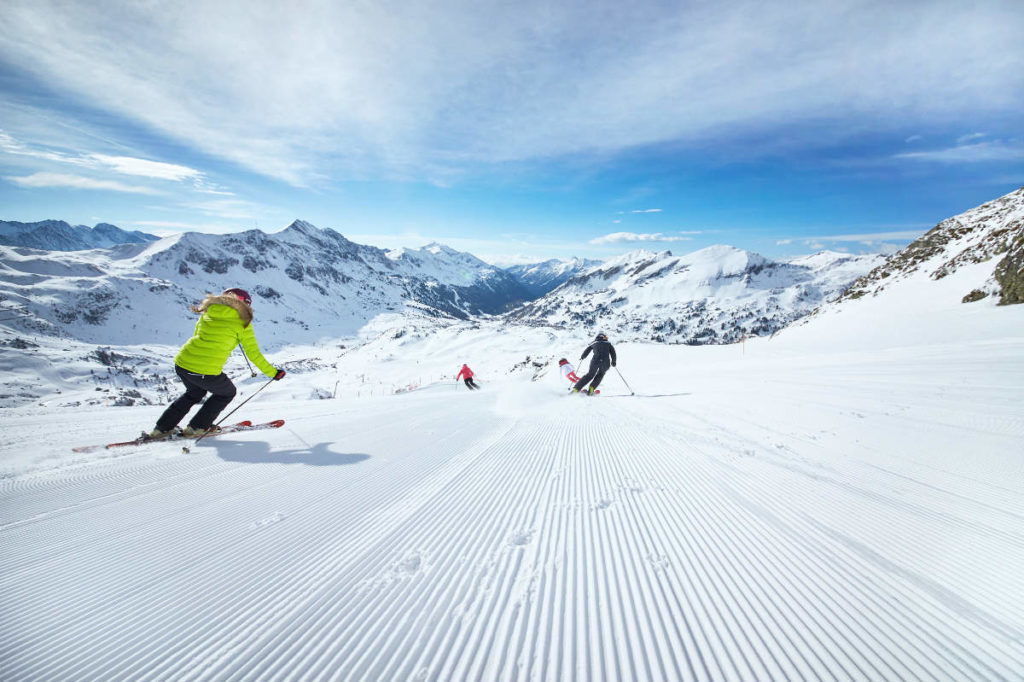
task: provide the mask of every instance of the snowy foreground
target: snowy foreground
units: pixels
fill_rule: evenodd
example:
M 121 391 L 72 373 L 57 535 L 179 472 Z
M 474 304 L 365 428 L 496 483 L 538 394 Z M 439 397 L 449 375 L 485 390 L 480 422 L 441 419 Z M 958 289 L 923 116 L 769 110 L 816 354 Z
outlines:
M 333 400 L 296 400 L 301 374 L 273 385 L 243 409 L 245 418 L 288 420 L 281 430 L 229 435 L 202 442 L 186 455 L 173 443 L 81 456 L 70 447 L 127 436 L 151 425 L 161 407 L 8 410 L 0 447 L 8 475 L 0 482 L 0 680 L 824 680 L 991 680 L 1024 678 L 1024 319 L 1022 312 L 989 306 L 944 342 L 836 344 L 849 314 L 830 323 L 832 343 L 816 338 L 814 323 L 779 338 L 723 347 L 619 346 L 620 368 L 637 395 L 631 396 L 613 369 L 599 398 L 568 396 L 559 376 L 488 376 L 486 360 L 476 361 L 485 389 L 472 393 L 448 381 L 393 396 L 344 394 Z M 393 363 L 417 361 L 409 349 Z

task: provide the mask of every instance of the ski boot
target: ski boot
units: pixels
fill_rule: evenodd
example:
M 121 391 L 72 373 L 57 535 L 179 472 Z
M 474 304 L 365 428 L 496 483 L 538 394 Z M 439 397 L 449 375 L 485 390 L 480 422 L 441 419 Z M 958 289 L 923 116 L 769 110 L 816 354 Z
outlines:
M 167 439 L 173 436 L 175 432 L 174 428 L 167 431 L 162 431 L 155 428 L 149 432 L 143 432 L 142 436 L 144 440 L 162 440 Z
M 182 436 L 186 438 L 198 438 L 208 434 L 212 434 L 220 431 L 221 429 L 219 426 L 213 425 L 205 429 L 198 429 L 191 426 L 185 427 L 182 432 Z

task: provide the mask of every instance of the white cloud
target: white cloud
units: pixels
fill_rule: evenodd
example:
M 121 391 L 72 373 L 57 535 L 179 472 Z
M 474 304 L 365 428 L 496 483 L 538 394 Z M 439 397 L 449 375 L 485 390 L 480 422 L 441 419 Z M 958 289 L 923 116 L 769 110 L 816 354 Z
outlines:
M 110 0 L 99 13 L 91 4 L 38 0 L 6 0 L 0 38 L 4 58 L 39 76 L 47 86 L 211 155 L 295 184 L 314 183 L 325 174 L 359 177 L 384 173 L 445 178 L 452 167 L 580 153 L 607 152 L 670 141 L 714 143 L 722 136 L 763 131 L 775 125 L 870 116 L 873 125 L 946 120 L 953 113 L 1015 112 L 1024 108 L 1021 89 L 1006 86 L 1019 78 L 1020 16 L 1016 2 L 936 0 L 924 3 L 895 3 L 878 0 L 796 0 L 785 4 L 746 0 L 668 4 L 652 0 L 551 3 L 546 0 L 444 0 L 432 4 L 307 3 L 301 12 L 285 12 L 272 0 L 181 0 L 173 4 Z M 75 35 L 75 41 L 54 41 L 54 35 Z
M 202 173 L 194 169 L 180 165 L 122 156 L 112 156 L 101 154 L 93 154 L 89 157 L 101 165 L 119 173 L 150 178 L 177 181 L 200 178 Z
M 589 244 L 597 245 L 619 244 L 641 242 L 670 242 L 689 241 L 689 237 L 666 236 L 661 233 L 648 233 L 616 232 L 597 238 L 590 240 Z
M 901 153 L 894 158 L 920 161 L 942 163 L 973 163 L 999 161 L 1017 161 L 1024 160 L 1024 144 L 1013 141 L 995 140 L 970 144 L 961 144 L 953 147 L 928 151 Z
M 819 242 L 823 241 L 844 242 L 889 241 L 912 241 L 922 236 L 928 228 L 924 228 L 913 230 L 903 230 L 884 232 L 833 235 L 806 237 L 805 239 L 812 240 Z
M 980 133 L 973 133 L 961 136 L 957 140 L 957 145 L 964 145 L 984 138 L 988 135 L 978 132 Z
M 197 192 L 214 194 L 231 195 L 206 179 L 202 172 L 186 166 L 121 155 L 116 156 L 98 153 L 77 153 L 27 144 L 16 139 L 0 129 L 0 151 L 15 156 L 44 162 L 32 164 L 37 167 L 52 168 L 57 165 L 68 165 L 93 172 L 93 177 L 87 178 L 77 175 L 41 171 L 22 179 L 22 186 L 55 186 L 104 188 L 127 187 L 133 188 L 115 190 L 149 194 L 161 194 L 157 189 L 125 185 L 115 180 L 95 177 L 95 174 L 117 174 L 149 179 L 175 182 L 190 181 Z M 37 184 L 46 182 L 58 184 Z
M 631 212 L 635 214 L 638 213 L 657 213 L 662 212 L 662 209 L 656 208 L 651 209 L 646 209 L 632 210 Z
M 36 188 L 54 188 L 58 187 L 80 189 L 99 190 L 152 195 L 158 195 L 163 193 L 148 187 L 136 186 L 129 185 L 116 181 L 98 179 L 69 174 L 39 172 L 28 176 L 18 177 L 8 176 L 7 179 L 21 187 Z

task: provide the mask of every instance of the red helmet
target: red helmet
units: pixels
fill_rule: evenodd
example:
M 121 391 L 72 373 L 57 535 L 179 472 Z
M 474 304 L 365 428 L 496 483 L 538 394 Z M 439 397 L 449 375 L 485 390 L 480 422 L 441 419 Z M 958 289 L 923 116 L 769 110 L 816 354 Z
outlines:
M 250 294 L 246 290 L 239 288 L 229 288 L 222 293 L 227 294 L 234 294 L 248 305 L 251 305 L 252 300 Z
M 568 363 L 567 359 L 563 358 L 561 358 L 558 363 L 560 366 Z

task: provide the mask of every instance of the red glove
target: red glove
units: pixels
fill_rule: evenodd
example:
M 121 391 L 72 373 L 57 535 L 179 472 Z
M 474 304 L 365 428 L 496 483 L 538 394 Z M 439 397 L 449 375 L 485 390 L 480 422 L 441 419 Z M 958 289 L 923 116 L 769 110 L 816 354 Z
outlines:
M 281 369 L 279 369 L 273 378 L 275 380 L 281 380 L 286 374 L 285 370 Z

